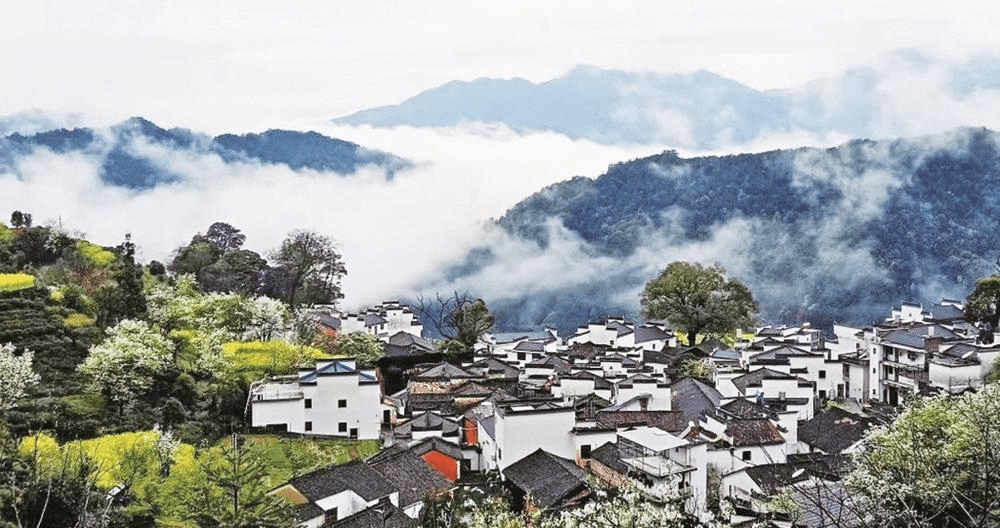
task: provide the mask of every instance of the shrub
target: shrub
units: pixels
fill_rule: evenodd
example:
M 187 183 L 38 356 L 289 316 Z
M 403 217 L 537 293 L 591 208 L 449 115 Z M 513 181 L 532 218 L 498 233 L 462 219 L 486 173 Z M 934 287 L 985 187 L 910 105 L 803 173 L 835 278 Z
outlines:
M 94 266 L 103 268 L 107 267 L 115 261 L 117 257 L 114 252 L 107 250 L 102 247 L 85 240 L 79 240 L 76 244 L 76 250 L 87 262 Z
M 36 278 L 31 275 L 22 273 L 15 273 L 13 274 L 0 274 L 0 292 L 13 291 L 30 288 L 34 286 Z
M 223 352 L 226 358 L 232 362 L 236 371 L 258 377 L 266 375 L 278 375 L 294 373 L 299 364 L 313 362 L 325 355 L 317 348 L 297 346 L 287 342 L 281 341 L 262 342 L 255 341 L 253 342 L 231 342 L 223 345 Z

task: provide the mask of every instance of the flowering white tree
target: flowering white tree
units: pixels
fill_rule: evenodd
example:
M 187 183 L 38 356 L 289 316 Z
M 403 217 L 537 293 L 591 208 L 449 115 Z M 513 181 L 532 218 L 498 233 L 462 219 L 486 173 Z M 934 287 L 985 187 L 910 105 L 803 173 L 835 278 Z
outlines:
M 173 344 L 161 334 L 143 321 L 133 320 L 124 320 L 108 330 L 108 336 L 103 342 L 90 348 L 88 356 L 79 367 L 79 371 L 92 377 L 95 383 L 108 398 L 119 405 L 120 411 L 127 404 L 150 389 L 156 376 L 165 372 L 172 366 Z
M 33 354 L 32 350 L 25 350 L 19 355 L 15 355 L 15 348 L 13 344 L 8 343 L 0 346 L 0 412 L 5 412 L 15 406 L 18 400 L 26 395 L 27 388 L 39 381 L 39 376 L 32 368 Z
M 229 340 L 248 339 L 266 341 L 289 327 L 290 313 L 283 303 L 266 297 L 248 298 L 236 293 L 202 293 L 193 275 L 187 274 L 178 277 L 175 286 L 162 285 L 155 288 L 148 294 L 149 319 L 166 331 L 184 329 L 208 333 L 223 330 Z

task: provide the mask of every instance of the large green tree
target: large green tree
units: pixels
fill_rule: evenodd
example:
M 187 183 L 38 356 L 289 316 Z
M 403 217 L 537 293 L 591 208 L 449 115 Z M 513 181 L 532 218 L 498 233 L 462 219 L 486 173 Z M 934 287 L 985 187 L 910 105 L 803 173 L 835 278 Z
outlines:
M 340 289 L 340 280 L 346 273 L 346 268 L 333 240 L 314 231 L 306 230 L 297 230 L 290 233 L 284 240 L 279 248 L 272 252 L 271 257 L 275 268 L 271 273 L 273 280 L 268 293 L 280 295 L 290 306 L 315 303 L 334 303 L 343 296 Z
M 455 339 L 469 349 L 473 348 L 480 337 L 493 329 L 495 319 L 488 309 L 483 299 L 477 299 L 459 307 L 451 314 L 451 320 L 456 332 Z
M 978 279 L 974 290 L 968 298 L 965 307 L 965 316 L 968 321 L 983 323 L 987 325 L 984 335 L 989 337 L 989 341 L 992 342 L 992 331 L 1000 326 L 1000 273 Z
M 376 337 L 369 333 L 362 331 L 357 331 L 339 335 L 333 339 L 329 347 L 334 354 L 342 355 L 354 358 L 357 362 L 359 366 L 368 367 L 373 366 L 384 356 L 383 345 Z
M 723 269 L 716 265 L 706 267 L 698 263 L 675 261 L 668 265 L 658 276 L 647 283 L 641 298 L 644 316 L 648 319 L 667 319 L 677 329 L 686 332 L 688 344 L 694 346 L 698 335 L 718 335 L 753 326 L 758 307 L 749 289 L 738 280 L 726 277 Z

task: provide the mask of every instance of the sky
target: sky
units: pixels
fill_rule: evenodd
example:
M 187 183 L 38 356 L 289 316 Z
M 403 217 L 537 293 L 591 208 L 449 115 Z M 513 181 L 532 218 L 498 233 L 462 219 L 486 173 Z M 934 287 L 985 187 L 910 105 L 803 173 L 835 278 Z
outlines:
M 520 77 L 540 83 L 580 65 L 659 73 L 681 73 L 704 69 L 759 89 L 790 88 L 876 61 L 897 49 L 916 49 L 947 61 L 1000 53 L 993 23 L 1000 18 L 1000 4 L 978 1 L 860 1 L 814 2 L 790 1 L 552 1 L 467 2 L 195 1 L 147 2 L 97 0 L 16 2 L 5 7 L 0 22 L 0 116 L 36 111 L 57 116 L 73 115 L 72 124 L 104 127 L 132 116 L 143 116 L 163 127 L 184 127 L 209 134 L 257 132 L 272 128 L 315 130 L 412 159 L 416 166 L 387 185 L 379 173 L 336 178 L 259 166 L 226 167 L 211 159 L 179 158 L 163 152 L 163 163 L 206 176 L 192 184 L 138 195 L 100 186 L 93 160 L 36 155 L 20 164 L 16 178 L 0 173 L 0 219 L 14 209 L 31 210 L 37 219 L 59 219 L 103 244 L 114 245 L 130 230 L 146 258 L 162 258 L 216 220 L 229 221 L 247 233 L 249 247 L 264 253 L 295 227 L 313 228 L 338 239 L 349 268 L 344 286 L 349 306 L 412 294 L 418 281 L 485 238 L 483 227 L 522 198 L 550 184 L 578 175 L 596 177 L 610 164 L 663 151 L 665 145 L 599 145 L 550 133 L 517 135 L 500 127 L 465 126 L 447 130 L 378 129 L 331 126 L 329 119 L 374 106 L 392 104 L 452 80 Z M 934 101 L 905 101 L 930 106 Z
M 997 51 L 994 22 L 1000 18 L 1000 6 L 990 2 L 868 1 L 804 2 L 792 0 L 749 2 L 566 1 L 434 2 L 226 1 L 43 1 L 8 4 L 0 21 L 0 61 L 7 81 L 0 84 L 0 112 L 7 114 L 34 108 L 51 112 L 84 113 L 94 119 L 113 121 L 140 114 L 164 125 L 197 128 L 211 133 L 241 129 L 257 129 L 344 115 L 368 107 L 393 103 L 453 79 L 524 77 L 535 82 L 555 77 L 580 64 L 666 73 L 707 69 L 760 89 L 790 87 L 867 62 L 890 50 L 914 47 L 952 58 Z

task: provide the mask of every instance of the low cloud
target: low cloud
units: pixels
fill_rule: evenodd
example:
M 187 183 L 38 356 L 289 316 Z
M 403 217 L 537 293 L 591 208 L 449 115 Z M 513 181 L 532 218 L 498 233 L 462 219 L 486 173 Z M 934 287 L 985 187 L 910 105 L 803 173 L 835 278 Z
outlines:
M 484 227 L 519 200 L 546 185 L 580 174 L 598 175 L 612 162 L 656 153 L 656 148 L 607 147 L 554 134 L 518 134 L 502 128 L 478 127 L 431 130 L 401 128 L 392 130 L 323 126 L 314 128 L 325 134 L 396 154 L 414 161 L 414 168 L 398 172 L 390 182 L 379 168 L 367 167 L 349 175 L 291 169 L 282 165 L 225 162 L 216 155 L 173 149 L 156 143 L 134 142 L 127 148 L 170 172 L 184 176 L 182 181 L 159 185 L 148 191 L 132 191 L 101 182 L 99 153 L 55 154 L 43 148 L 19 159 L 10 170 L 0 170 L 0 219 L 16 209 L 32 213 L 37 221 L 59 222 L 103 245 L 117 245 L 128 231 L 138 243 L 141 260 L 168 260 L 170 253 L 217 220 L 239 227 L 247 236 L 247 247 L 263 254 L 277 245 L 292 228 L 314 229 L 337 240 L 349 271 L 344 283 L 345 307 L 360 307 L 387 298 L 406 297 L 421 289 L 419 282 L 484 240 Z

